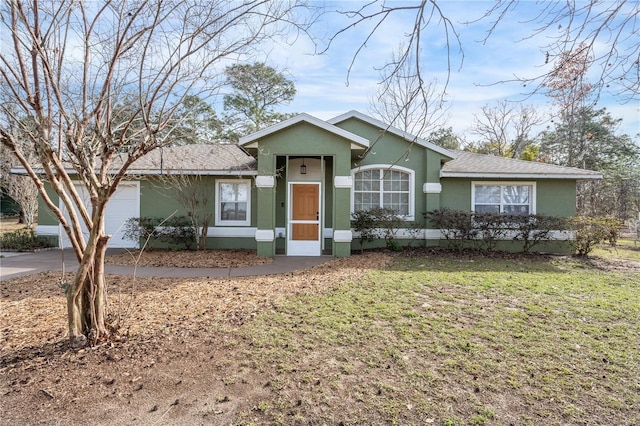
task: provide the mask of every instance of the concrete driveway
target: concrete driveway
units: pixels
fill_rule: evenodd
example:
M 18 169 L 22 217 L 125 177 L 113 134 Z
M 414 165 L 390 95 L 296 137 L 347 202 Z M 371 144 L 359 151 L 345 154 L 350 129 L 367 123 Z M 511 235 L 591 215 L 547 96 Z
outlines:
M 78 265 L 72 250 L 51 249 L 53 250 L 43 250 L 35 252 L 0 252 L 0 280 L 4 280 L 17 277 L 48 271 L 58 271 L 63 269 L 67 272 L 75 271 Z
M 200 268 L 134 267 L 118 265 L 105 265 L 106 274 L 133 276 L 180 278 L 213 277 L 234 277 L 260 275 L 267 275 L 287 273 L 321 264 L 333 258 L 332 256 L 303 257 L 293 256 L 276 256 L 271 264 L 236 268 Z M 0 252 L 0 281 L 47 271 L 58 271 L 73 272 L 79 266 L 71 249 L 52 249 L 35 252 L 18 253 L 14 252 Z M 107 255 L 119 253 L 124 249 L 109 249 Z

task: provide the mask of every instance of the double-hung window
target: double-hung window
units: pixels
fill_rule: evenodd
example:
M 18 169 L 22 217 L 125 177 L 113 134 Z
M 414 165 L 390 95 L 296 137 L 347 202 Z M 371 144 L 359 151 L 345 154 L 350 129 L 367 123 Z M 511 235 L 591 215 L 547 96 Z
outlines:
M 235 179 L 231 180 L 216 180 L 216 225 L 219 226 L 250 226 L 250 213 L 251 209 L 250 205 L 251 195 L 250 197 L 251 184 L 251 180 Z
M 472 187 L 472 199 L 473 211 L 478 213 L 489 212 L 512 214 L 535 214 L 535 183 L 531 182 L 504 183 L 498 182 L 473 182 Z
M 353 174 L 353 205 L 352 211 L 369 210 L 373 208 L 389 208 L 395 210 L 398 215 L 410 219 L 414 216 L 413 174 L 412 170 L 400 167 L 393 167 L 382 165 L 368 166 L 357 169 Z

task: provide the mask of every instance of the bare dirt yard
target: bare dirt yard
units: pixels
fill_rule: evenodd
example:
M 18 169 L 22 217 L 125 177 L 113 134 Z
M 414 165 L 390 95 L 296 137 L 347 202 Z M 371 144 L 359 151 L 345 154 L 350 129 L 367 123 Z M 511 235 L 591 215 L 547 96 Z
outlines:
M 384 267 L 388 257 L 380 253 L 349 259 L 334 259 L 314 268 L 284 275 L 225 279 L 180 279 L 109 277 L 111 316 L 118 329 L 115 341 L 104 342 L 95 347 L 75 351 L 68 348 L 66 337 L 66 314 L 64 296 L 57 283 L 72 276 L 49 272 L 1 282 L 0 303 L 1 344 L 0 353 L 0 424 L 14 425 L 105 424 L 118 425 L 143 424 L 232 424 L 239 412 L 252 410 L 269 392 L 267 378 L 243 366 L 243 359 L 228 351 L 228 344 L 235 345 L 238 328 L 258 314 L 272 308 L 285 298 L 303 294 L 319 294 L 340 283 L 359 279 L 371 268 Z M 214 252 L 177 252 L 155 251 L 145 252 L 139 264 L 181 267 L 215 267 L 244 266 L 270 262 L 244 250 Z M 132 264 L 132 256 L 127 253 L 108 260 L 113 263 Z M 204 254 L 217 259 L 205 259 Z
M 640 389 L 638 360 L 640 336 L 638 297 L 640 293 L 640 262 L 578 261 L 573 258 L 461 255 L 420 252 L 395 255 L 378 251 L 336 260 L 308 269 L 282 275 L 216 279 L 173 279 L 108 276 L 110 316 L 114 326 L 114 339 L 75 351 L 67 346 L 65 298 L 57 283 L 66 276 L 51 272 L 3 281 L 0 286 L 0 425 L 210 425 L 293 424 L 521 425 L 636 424 L 640 421 Z M 204 252 L 146 252 L 139 264 L 181 267 L 211 266 L 213 256 L 220 267 L 265 262 L 250 252 Z M 127 253 L 108 262 L 129 263 L 133 257 Z

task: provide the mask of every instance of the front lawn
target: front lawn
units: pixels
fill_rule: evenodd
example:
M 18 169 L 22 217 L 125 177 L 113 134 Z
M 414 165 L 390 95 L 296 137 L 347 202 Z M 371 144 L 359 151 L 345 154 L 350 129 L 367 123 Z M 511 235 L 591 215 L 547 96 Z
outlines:
M 253 411 L 241 418 L 248 423 L 313 424 L 407 424 L 470 425 L 609 424 L 640 424 L 640 273 L 598 270 L 570 258 L 513 257 L 508 259 L 436 255 L 428 257 L 396 257 L 391 269 L 373 272 L 363 281 L 344 284 L 325 295 L 292 299 L 272 313 L 262 316 L 242 330 L 243 338 L 252 343 L 244 352 L 249 367 L 267 373 L 272 394 Z
M 620 250 L 609 252 L 610 259 L 487 254 L 457 254 L 438 251 L 418 251 L 389 255 L 376 252 L 329 260 L 325 264 L 288 274 L 261 277 L 181 279 L 108 277 L 111 315 L 121 319 L 120 340 L 103 342 L 99 346 L 75 351 L 66 346 L 64 296 L 56 285 L 62 273 L 46 273 L 4 281 L 0 287 L 0 404 L 5 424 L 181 425 L 186 424 L 281 425 L 629 425 L 640 424 L 640 266 Z
M 616 262 L 629 262 L 627 261 L 636 262 L 640 262 L 640 241 L 629 239 L 622 239 L 617 242 L 616 246 L 612 246 L 608 244 L 601 244 L 596 247 L 592 254 L 594 256 Z

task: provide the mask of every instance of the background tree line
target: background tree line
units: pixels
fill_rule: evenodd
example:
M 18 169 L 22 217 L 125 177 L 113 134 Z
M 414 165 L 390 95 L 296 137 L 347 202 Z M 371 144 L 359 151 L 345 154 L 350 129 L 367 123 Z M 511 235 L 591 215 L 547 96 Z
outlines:
M 621 120 L 611 116 L 607 110 L 597 107 L 597 86 L 588 80 L 587 73 L 593 60 L 586 46 L 581 43 L 575 50 L 561 53 L 543 84 L 544 93 L 552 100 L 552 106 L 545 112 L 523 103 L 501 100 L 492 105 L 486 105 L 474 117 L 467 135 L 457 135 L 441 117 L 427 112 L 434 107 L 440 111 L 442 99 L 432 96 L 427 103 L 417 95 L 418 91 L 410 92 L 401 88 L 419 84 L 418 76 L 407 77 L 397 73 L 390 77 L 384 91 L 371 101 L 371 111 L 380 118 L 405 130 L 418 129 L 418 135 L 429 141 L 445 148 L 531 161 L 537 161 L 564 166 L 581 168 L 603 172 L 604 180 L 578 182 L 577 210 L 579 214 L 589 216 L 612 216 L 625 221 L 637 219 L 640 211 L 640 133 L 633 136 L 617 132 Z M 407 114 L 416 108 L 416 103 L 424 109 L 407 120 Z M 433 93 L 433 86 L 429 85 L 424 93 Z

